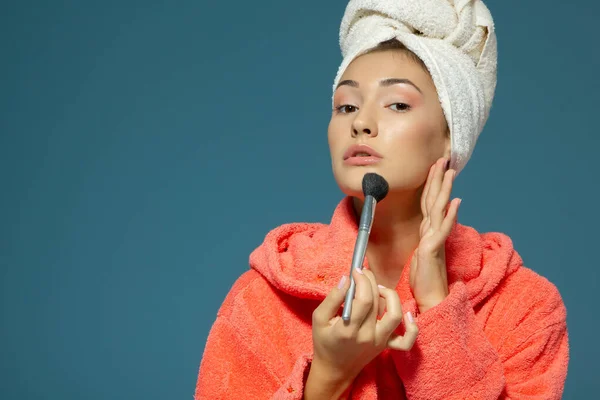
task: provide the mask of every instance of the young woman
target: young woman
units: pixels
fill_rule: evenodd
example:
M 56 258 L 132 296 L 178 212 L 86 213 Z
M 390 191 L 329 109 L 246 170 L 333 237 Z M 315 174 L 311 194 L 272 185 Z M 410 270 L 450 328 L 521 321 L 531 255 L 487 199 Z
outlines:
M 480 233 L 456 222 L 460 199 L 451 199 L 452 185 L 457 173 L 465 166 L 488 115 L 496 83 L 496 50 L 492 18 L 481 0 L 350 1 L 342 22 L 340 37 L 344 58 L 334 85 L 333 108 L 328 134 L 334 177 L 346 197 L 338 205 L 329 224 L 286 224 L 271 231 L 250 257 L 250 269 L 237 280 L 222 305 L 208 337 L 196 388 L 195 399 L 557 399 L 561 397 L 568 365 L 568 341 L 565 307 L 555 285 L 524 266 L 507 235 L 499 233 Z M 344 322 L 340 316 L 349 282 L 348 274 L 363 201 L 362 178 L 369 171 L 383 176 L 389 184 L 389 195 L 377 205 L 364 268 L 351 273 L 357 287 L 350 321 Z

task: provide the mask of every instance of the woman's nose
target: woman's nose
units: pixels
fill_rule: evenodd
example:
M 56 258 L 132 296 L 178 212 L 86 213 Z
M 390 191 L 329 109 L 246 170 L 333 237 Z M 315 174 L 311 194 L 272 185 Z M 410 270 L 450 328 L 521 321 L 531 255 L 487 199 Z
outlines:
M 377 136 L 377 132 L 376 123 L 370 118 L 364 114 L 357 116 L 354 121 L 352 127 L 352 136 L 356 137 L 362 134 L 368 135 L 372 137 Z

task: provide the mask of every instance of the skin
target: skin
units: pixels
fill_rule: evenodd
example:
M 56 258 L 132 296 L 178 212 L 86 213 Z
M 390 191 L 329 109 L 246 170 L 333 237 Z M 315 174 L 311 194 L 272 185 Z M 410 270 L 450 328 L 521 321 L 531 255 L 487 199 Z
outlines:
M 451 145 L 447 126 L 433 81 L 426 70 L 400 50 L 386 50 L 368 53 L 355 59 L 344 72 L 334 96 L 334 107 L 328 130 L 328 140 L 335 179 L 342 191 L 353 198 L 356 215 L 360 215 L 363 203 L 362 178 L 366 172 L 375 172 L 386 178 L 390 188 L 387 197 L 378 204 L 367 250 L 368 270 L 352 272 L 357 285 L 350 322 L 343 322 L 338 313 L 349 285 L 348 279 L 332 291 L 313 313 L 313 333 L 314 355 L 305 390 L 305 399 L 320 398 L 338 398 L 367 364 L 385 349 L 410 350 L 418 334 L 418 328 L 411 316 L 404 315 L 395 289 L 403 268 L 414 250 L 410 270 L 410 284 L 421 314 L 443 301 L 448 294 L 445 255 L 445 242 L 456 220 L 460 199 L 449 200 L 456 171 L 447 168 Z M 352 166 L 344 163 L 343 156 L 348 147 L 354 144 L 367 144 L 383 157 L 378 163 L 368 166 Z M 414 84 L 402 83 L 382 85 L 382 81 L 390 78 L 407 79 Z M 394 335 L 394 330 L 403 321 L 407 330 L 404 336 Z M 349 79 L 355 84 L 342 84 Z

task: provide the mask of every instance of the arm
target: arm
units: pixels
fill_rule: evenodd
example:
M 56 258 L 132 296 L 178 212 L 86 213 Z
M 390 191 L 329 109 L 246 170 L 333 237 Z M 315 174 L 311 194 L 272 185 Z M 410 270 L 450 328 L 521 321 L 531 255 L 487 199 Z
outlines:
M 272 287 L 265 282 L 255 271 L 249 270 L 236 281 L 220 308 L 207 340 L 198 376 L 195 395 L 195 400 L 206 399 L 214 400 L 223 399 L 251 398 L 264 399 L 301 399 L 306 395 L 305 400 L 328 398 L 336 398 L 346 385 L 319 362 L 313 362 L 312 345 L 310 338 L 310 327 L 299 322 L 293 322 L 294 330 L 291 337 L 285 328 L 291 321 L 284 316 L 287 307 L 273 291 Z M 290 337 L 296 338 L 290 343 Z
M 249 349 L 245 342 L 237 333 L 236 329 L 224 318 L 218 317 L 209 334 L 201 364 L 195 391 L 195 400 L 202 400 L 241 399 L 245 398 L 254 399 L 301 400 L 303 395 L 303 389 L 310 367 L 311 355 L 303 354 L 296 361 L 291 371 L 277 373 L 270 368 L 259 355 Z
M 566 325 L 562 323 L 557 323 L 546 327 L 528 338 L 519 346 L 513 349 L 513 353 L 503 362 L 507 383 L 500 399 L 525 399 L 529 400 L 546 399 L 561 399 L 568 366 L 569 353 L 568 337 Z
M 305 387 L 303 400 L 339 399 L 347 399 L 351 388 L 351 383 L 342 379 L 336 379 L 328 371 L 313 360 L 311 364 Z
M 563 301 L 546 301 L 544 306 L 538 306 L 526 313 L 527 321 L 511 326 L 509 320 L 502 315 L 493 317 L 494 327 L 487 329 L 497 345 L 502 344 L 496 349 L 484 331 L 485 327 L 476 317 L 468 296 L 467 289 L 463 282 L 456 282 L 452 287 L 448 296 L 442 303 L 422 314 L 418 322 L 420 333 L 413 350 L 406 353 L 394 352 L 394 360 L 399 374 L 404 384 L 409 399 L 526 399 L 559 399 L 562 393 L 568 359 L 568 345 L 564 309 L 560 309 Z M 491 323 L 492 317 L 485 323 Z
M 290 373 L 283 378 L 274 373 L 263 361 L 260 357 L 251 351 L 236 333 L 235 329 L 225 319 L 218 318 L 211 330 L 201 364 L 195 392 L 195 400 L 208 399 L 260 398 L 278 400 L 338 399 L 347 397 L 350 387 L 350 383 L 334 381 L 326 369 L 312 363 L 312 354 L 302 354 L 296 361 Z

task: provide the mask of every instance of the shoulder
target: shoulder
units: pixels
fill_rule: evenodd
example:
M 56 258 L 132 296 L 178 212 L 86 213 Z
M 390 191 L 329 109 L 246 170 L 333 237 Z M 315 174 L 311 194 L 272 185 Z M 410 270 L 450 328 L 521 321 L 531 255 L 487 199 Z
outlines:
M 523 300 L 532 307 L 543 307 L 547 309 L 553 309 L 564 308 L 564 303 L 561 295 L 556 285 L 545 277 L 525 266 L 521 266 L 516 272 L 508 277 L 506 282 L 505 289 L 517 298 Z
M 235 331 L 235 335 L 243 340 L 246 345 L 255 352 L 265 355 L 267 351 L 264 346 L 271 346 L 268 351 L 273 352 L 271 358 L 281 357 L 281 348 L 288 352 L 288 334 L 293 333 L 297 346 L 309 349 L 310 329 L 313 302 L 306 299 L 295 298 L 282 292 L 269 283 L 261 274 L 254 269 L 250 269 L 242 274 L 232 286 L 217 314 L 217 319 L 222 321 Z
M 522 266 L 508 277 L 499 289 L 497 301 L 494 307 L 495 314 L 499 316 L 515 328 L 530 330 L 532 332 L 552 326 L 561 325 L 566 326 L 566 308 L 561 295 L 557 287 L 545 277 L 526 267 Z
M 223 319 L 240 322 L 240 319 L 271 319 L 275 317 L 281 318 L 290 314 L 294 314 L 293 309 L 297 312 L 310 309 L 309 304 L 311 299 L 305 299 L 292 296 L 280 290 L 268 281 L 261 273 L 254 269 L 250 269 L 242 274 L 234 283 L 225 298 L 217 313 L 217 317 Z
M 247 309 L 255 304 L 256 300 L 261 299 L 261 303 L 263 307 L 268 304 L 270 299 L 275 296 L 274 290 L 268 282 L 255 269 L 250 269 L 236 279 L 226 296 L 217 314 L 220 317 L 230 319 L 235 312 L 241 307 Z
M 510 236 L 501 232 L 489 232 L 479 233 L 470 227 L 462 227 L 472 230 L 474 235 L 479 235 L 481 239 L 481 256 L 483 264 L 494 264 L 495 268 L 500 269 L 504 275 L 497 288 L 496 292 L 506 301 L 513 304 L 518 301 L 520 308 L 540 308 L 555 309 L 564 308 L 564 304 L 557 286 L 548 279 L 532 269 L 526 266 L 524 261 L 516 249 Z
M 493 290 L 488 307 L 492 306 L 494 314 L 508 323 L 525 326 L 531 324 L 532 328 L 566 323 L 566 308 L 557 286 L 541 274 L 526 266 L 523 260 L 515 248 L 512 240 L 509 235 L 499 232 L 485 232 L 479 234 L 481 238 L 481 251 L 480 255 L 482 263 L 490 268 L 488 275 L 481 273 L 486 279 L 482 286 L 491 285 L 497 285 Z M 471 235 L 476 235 L 476 231 L 470 227 L 462 227 L 472 231 Z

